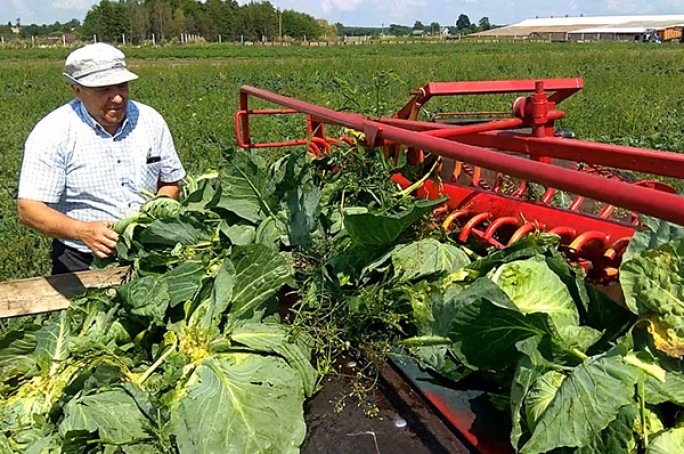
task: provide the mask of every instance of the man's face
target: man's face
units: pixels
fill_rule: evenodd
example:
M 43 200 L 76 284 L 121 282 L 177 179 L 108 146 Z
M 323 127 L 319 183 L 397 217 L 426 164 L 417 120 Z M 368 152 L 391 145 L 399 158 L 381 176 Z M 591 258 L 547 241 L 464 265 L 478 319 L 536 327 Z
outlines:
M 97 87 L 91 88 L 72 84 L 72 88 L 75 94 L 83 103 L 90 115 L 106 130 L 111 134 L 115 132 L 124 119 L 127 109 L 129 94 L 128 81 L 121 84 L 103 87 Z

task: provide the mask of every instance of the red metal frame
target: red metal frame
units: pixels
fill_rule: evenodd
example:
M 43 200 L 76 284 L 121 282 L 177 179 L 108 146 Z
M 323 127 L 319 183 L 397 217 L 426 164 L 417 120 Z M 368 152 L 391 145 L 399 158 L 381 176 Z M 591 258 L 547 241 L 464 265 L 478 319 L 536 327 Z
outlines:
M 313 155 L 321 154 L 332 145 L 353 142 L 346 136 L 340 140 L 325 136 L 323 125 L 335 125 L 363 133 L 364 146 L 383 147 L 386 155 L 396 158 L 399 153 L 406 153 L 410 164 L 420 164 L 431 154 L 442 156 L 441 180 L 428 180 L 416 191 L 419 197 L 436 198 L 446 194 L 449 200 L 433 212 L 434 216 L 441 218 L 442 227 L 461 241 L 476 241 L 502 249 L 537 229 L 560 235 L 562 248 L 568 258 L 586 269 L 590 280 L 604 283 L 615 279 L 621 258 L 638 224 L 637 212 L 684 225 L 684 199 L 664 183 L 648 180 L 629 182 L 618 171 L 625 170 L 684 179 L 684 155 L 637 148 L 596 143 L 554 136 L 554 122 L 565 115 L 556 105 L 582 88 L 582 79 L 547 79 L 541 80 L 430 83 L 415 92 L 409 102 L 391 118 L 368 118 L 359 114 L 339 112 L 248 86 L 241 88 L 240 109 L 235 118 L 238 143 L 245 148 L 278 147 L 306 144 Z M 480 434 L 472 421 L 479 412 L 471 404 L 467 392 L 430 385 L 429 381 L 414 380 L 420 372 L 405 369 L 408 379 L 450 424 L 482 452 L 510 452 L 506 436 L 498 436 L 490 430 Z M 499 112 L 461 112 L 434 115 L 431 122 L 417 121 L 420 110 L 433 96 L 530 93 L 514 100 L 508 119 Z M 307 115 L 307 137 L 291 141 L 262 144 L 253 144 L 249 128 L 249 116 L 268 114 L 300 114 Z M 278 110 L 250 110 L 248 103 L 250 95 L 285 108 Z M 555 206 L 552 201 L 562 191 L 573 200 L 566 206 Z M 391 178 L 404 189 L 414 183 L 398 173 Z M 543 195 L 533 197 L 532 189 L 536 185 L 544 185 Z M 464 120 L 466 114 L 476 117 Z
M 485 94 L 520 93 L 526 93 L 535 92 L 537 80 L 502 80 L 500 81 L 477 81 L 455 82 L 430 82 L 420 89 L 412 92 L 413 98 L 393 116 L 397 118 L 408 119 L 416 119 L 415 111 L 426 104 L 431 98 L 441 96 L 478 95 Z M 557 104 L 583 88 L 583 82 L 581 78 L 563 78 L 559 79 L 543 79 L 544 91 L 553 92 L 548 98 L 549 103 Z
M 369 118 L 359 114 L 336 111 L 249 86 L 241 87 L 240 108 L 235 117 L 236 134 L 239 145 L 245 148 L 307 146 L 313 155 L 323 154 L 333 145 L 353 142 L 347 136 L 338 139 L 326 136 L 324 126 L 332 125 L 355 130 L 363 134 L 366 147 L 383 147 L 389 156 L 405 152 L 413 165 L 422 162 L 427 154 L 438 155 L 454 163 L 454 171 L 438 184 L 429 181 L 418 191 L 418 196 L 434 198 L 446 193 L 449 197 L 446 210 L 453 211 L 444 227 L 452 230 L 457 226 L 459 241 L 474 240 L 500 248 L 535 230 L 543 230 L 559 234 L 567 256 L 585 267 L 593 281 L 604 282 L 615 278 L 624 247 L 633 234 L 638 212 L 684 225 L 684 199 L 666 185 L 648 180 L 629 184 L 612 169 L 644 172 L 667 177 L 684 178 L 684 155 L 630 147 L 596 143 L 554 136 L 554 122 L 565 115 L 556 105 L 582 88 L 582 79 L 547 79 L 539 80 L 427 83 L 393 118 Z M 433 97 L 455 95 L 496 94 L 502 93 L 532 93 L 514 100 L 509 118 L 501 118 L 500 113 L 459 125 L 459 119 L 468 112 L 456 113 L 456 124 L 416 121 L 420 108 Z M 272 114 L 305 114 L 307 121 L 306 137 L 283 142 L 253 143 L 250 132 L 250 116 Z M 282 107 L 278 109 L 250 110 L 249 97 L 255 97 Z M 568 207 L 553 206 L 552 201 L 559 190 L 571 194 L 572 202 Z M 545 192 L 541 198 L 531 201 L 531 182 L 545 186 Z M 517 179 L 514 190 L 505 193 L 502 176 Z M 394 180 L 406 188 L 412 183 L 398 174 Z M 482 169 L 497 173 L 496 181 L 488 181 Z M 617 212 L 622 212 L 623 219 L 608 219 Z M 595 212 L 582 212 L 586 206 L 595 208 Z

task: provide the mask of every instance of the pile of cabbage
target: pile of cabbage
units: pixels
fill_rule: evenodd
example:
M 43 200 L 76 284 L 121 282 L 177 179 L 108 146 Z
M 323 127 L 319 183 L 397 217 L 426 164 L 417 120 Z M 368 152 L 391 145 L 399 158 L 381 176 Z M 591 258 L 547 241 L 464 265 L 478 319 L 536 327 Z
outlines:
M 368 150 L 347 151 L 312 161 L 303 153 L 288 155 L 270 164 L 243 150 L 228 150 L 219 172 L 188 180 L 180 202 L 153 198 L 135 215 L 118 223 L 117 263 L 131 266 L 130 281 L 116 288 L 80 295 L 69 311 L 2 322 L 0 334 L 0 453 L 120 452 L 137 453 L 297 452 L 306 436 L 303 403 L 318 390 L 335 357 L 382 345 L 453 387 L 479 388 L 511 416 L 510 445 L 518 452 L 667 453 L 684 452 L 684 343 L 684 232 L 678 227 L 647 218 L 631 243 L 619 272 L 625 302 L 615 302 L 587 283 L 582 269 L 571 266 L 559 251 L 559 238 L 535 233 L 499 252 L 455 243 L 449 234 L 434 228 L 433 209 L 444 200 L 419 200 L 393 186 L 388 176 L 403 166 Z M 282 310 L 296 296 L 291 312 Z

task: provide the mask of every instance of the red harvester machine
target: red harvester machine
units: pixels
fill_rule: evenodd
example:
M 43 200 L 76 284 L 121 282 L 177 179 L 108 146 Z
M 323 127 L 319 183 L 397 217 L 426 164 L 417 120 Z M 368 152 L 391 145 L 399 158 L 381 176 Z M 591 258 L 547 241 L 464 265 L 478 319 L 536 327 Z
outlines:
M 577 140 L 572 133 L 556 128 L 556 122 L 565 116 L 556 106 L 583 88 L 582 78 L 561 79 L 459 82 L 433 82 L 412 93 L 409 102 L 390 118 L 369 118 L 363 115 L 336 111 L 248 86 L 241 88 L 240 109 L 234 117 L 238 144 L 244 148 L 307 146 L 313 155 L 325 153 L 331 146 L 354 142 L 348 137 L 335 138 L 326 136 L 326 125 L 337 126 L 360 132 L 367 147 L 382 147 L 387 156 L 397 157 L 399 153 L 406 153 L 410 164 L 418 164 L 437 155 L 442 157 L 438 180 L 427 180 L 418 191 L 418 196 L 432 198 L 448 195 L 448 202 L 437 211 L 443 226 L 461 241 L 475 240 L 501 249 L 533 231 L 542 230 L 559 235 L 566 258 L 584 268 L 590 281 L 601 285 L 616 280 L 621 257 L 640 222 L 637 215 L 642 214 L 684 225 L 684 198 L 668 185 L 651 179 L 637 179 L 627 175 L 648 175 L 684 179 L 684 154 L 680 154 Z M 484 418 L 474 402 L 475 396 L 446 389 L 420 380 L 420 371 L 405 365 L 397 365 L 401 373 L 475 450 L 481 452 L 503 452 L 508 451 L 505 432 L 488 424 L 481 431 L 473 421 Z M 423 106 L 434 97 L 509 93 L 517 95 L 509 112 L 453 112 L 434 115 L 427 121 L 418 121 Z M 270 143 L 253 143 L 249 123 L 254 115 L 302 114 L 306 116 L 307 132 L 301 139 Z M 273 109 L 250 110 L 249 97 L 259 98 L 278 107 Z M 400 173 L 392 177 L 400 186 L 407 187 L 413 183 Z

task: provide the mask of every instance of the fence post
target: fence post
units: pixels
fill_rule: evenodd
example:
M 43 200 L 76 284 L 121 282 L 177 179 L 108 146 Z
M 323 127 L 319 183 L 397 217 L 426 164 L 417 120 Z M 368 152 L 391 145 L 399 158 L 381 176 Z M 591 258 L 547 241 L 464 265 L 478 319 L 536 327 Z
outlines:
M 152 43 L 153 47 L 156 46 L 156 42 L 155 35 L 156 34 L 152 33 Z
M 65 34 L 62 35 L 63 47 L 66 47 L 66 39 Z
M 125 46 L 126 44 L 126 42 L 125 33 L 122 33 L 122 45 Z
M 33 34 L 31 37 L 32 47 L 35 47 L 35 37 Z
M 95 33 L 93 36 L 93 42 L 96 43 L 97 43 L 97 36 Z
M 219 43 L 222 43 L 222 38 L 221 34 L 218 35 Z

